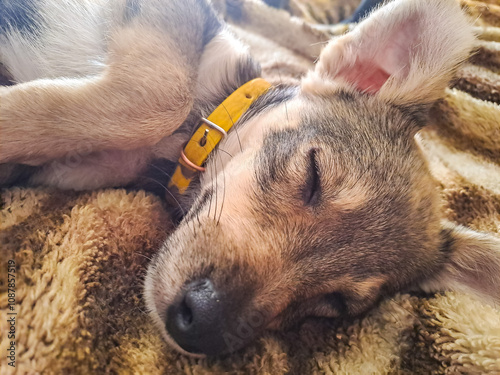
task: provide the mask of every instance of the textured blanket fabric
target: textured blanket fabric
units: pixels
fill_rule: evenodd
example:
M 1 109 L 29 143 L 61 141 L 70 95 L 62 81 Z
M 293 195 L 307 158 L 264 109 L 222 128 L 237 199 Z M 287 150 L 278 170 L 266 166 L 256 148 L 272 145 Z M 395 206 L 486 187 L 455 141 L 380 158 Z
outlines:
M 179 355 L 168 348 L 146 314 L 142 296 L 142 283 L 148 262 L 172 226 L 159 198 L 148 194 L 115 189 L 84 193 L 15 187 L 1 191 L 0 229 L 0 310 L 0 374 L 92 374 L 107 373 L 130 374 L 202 374 L 206 373 L 305 374 L 383 374 L 500 373 L 500 307 L 487 305 L 466 294 L 448 293 L 433 296 L 399 295 L 385 301 L 365 316 L 353 321 L 311 320 L 287 333 L 268 333 L 247 349 L 228 357 L 211 359 L 192 359 Z M 467 0 L 468 10 L 476 19 L 479 38 L 478 51 L 457 75 L 444 100 L 434 107 L 431 125 L 419 134 L 418 138 L 442 193 L 445 215 L 448 219 L 481 231 L 500 234 L 500 130 L 500 3 L 492 0 L 481 2 Z M 254 1 L 233 1 L 231 22 L 240 28 L 258 34 L 253 26 L 265 21 L 266 15 L 258 16 L 265 6 Z M 10 259 L 16 262 L 15 368 L 8 365 L 9 341 L 7 266 Z M 297 73 L 315 59 L 309 51 L 300 50 L 300 43 L 288 45 L 285 37 L 265 35 L 265 28 L 250 41 L 254 49 L 265 37 L 274 39 L 268 42 L 298 58 L 288 68 Z M 289 18 L 288 13 L 272 9 L 273 18 L 304 34 L 304 39 L 321 41 L 337 29 L 324 30 L 300 24 Z M 271 75 L 276 67 L 287 68 L 271 61 L 263 61 L 265 74 Z M 238 17 L 234 17 L 234 7 L 240 7 Z

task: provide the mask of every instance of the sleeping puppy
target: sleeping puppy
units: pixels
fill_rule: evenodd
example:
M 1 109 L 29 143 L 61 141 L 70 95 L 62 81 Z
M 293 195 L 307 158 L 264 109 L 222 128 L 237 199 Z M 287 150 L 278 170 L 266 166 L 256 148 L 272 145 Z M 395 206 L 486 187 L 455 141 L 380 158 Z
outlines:
M 425 124 L 429 107 L 440 98 L 456 67 L 467 57 L 475 41 L 470 24 L 454 0 L 399 0 L 377 10 L 348 34 L 331 41 L 322 52 L 315 68 L 298 85 L 272 85 L 259 78 L 259 70 L 242 44 L 232 36 L 205 0 L 67 1 L 44 0 L 20 5 L 15 2 L 0 11 L 5 14 L 0 41 L 0 60 L 15 85 L 0 88 L 0 162 L 38 166 L 29 182 L 78 189 L 132 184 L 147 167 L 155 160 L 180 159 L 171 172 L 167 197 L 183 218 L 175 232 L 167 239 L 148 268 L 144 294 L 151 316 L 167 341 L 180 352 L 196 356 L 225 354 L 245 346 L 266 329 L 284 329 L 308 316 L 339 318 L 362 314 L 381 299 L 400 291 L 419 290 L 430 292 L 448 289 L 468 291 L 494 302 L 500 302 L 500 240 L 443 221 L 437 191 L 414 136 Z M 77 151 L 80 159 L 74 167 L 58 170 L 57 165 Z

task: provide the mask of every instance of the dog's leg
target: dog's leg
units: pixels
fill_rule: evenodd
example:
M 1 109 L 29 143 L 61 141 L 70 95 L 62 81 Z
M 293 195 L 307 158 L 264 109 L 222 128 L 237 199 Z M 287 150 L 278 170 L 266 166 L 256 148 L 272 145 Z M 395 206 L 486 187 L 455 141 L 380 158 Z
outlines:
M 127 150 L 154 144 L 177 128 L 187 116 L 192 106 L 192 78 L 194 74 L 173 41 L 168 36 L 154 29 L 139 28 L 124 28 L 111 39 L 109 64 L 102 75 L 90 78 L 76 79 L 37 80 L 0 89 L 0 163 L 12 162 L 36 165 L 61 156 L 83 144 L 90 145 L 92 152 L 108 149 Z

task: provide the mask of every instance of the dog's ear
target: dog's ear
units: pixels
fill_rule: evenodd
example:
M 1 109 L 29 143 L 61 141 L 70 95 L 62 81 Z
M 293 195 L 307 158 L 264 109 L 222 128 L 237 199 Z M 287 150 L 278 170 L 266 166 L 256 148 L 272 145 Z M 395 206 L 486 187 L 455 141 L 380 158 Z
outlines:
M 410 105 L 430 103 L 441 97 L 457 65 L 467 58 L 475 39 L 471 24 L 460 8 L 456 0 L 397 0 L 378 9 L 349 33 L 333 40 L 324 48 L 314 71 L 305 78 L 302 84 L 303 90 L 319 94 L 341 88 L 360 91 L 378 95 L 382 99 L 398 105 Z
M 483 299 L 496 304 L 500 303 L 500 238 L 477 232 L 445 221 L 442 231 L 442 248 L 444 261 L 442 269 L 435 275 L 419 284 L 419 288 L 427 292 L 434 292 L 447 290 L 468 292 L 479 296 Z

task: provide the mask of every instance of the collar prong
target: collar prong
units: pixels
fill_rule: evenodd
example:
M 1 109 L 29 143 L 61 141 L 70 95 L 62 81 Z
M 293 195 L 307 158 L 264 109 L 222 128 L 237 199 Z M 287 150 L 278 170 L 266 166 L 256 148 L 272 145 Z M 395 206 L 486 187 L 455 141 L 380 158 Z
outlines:
M 204 147 L 205 146 L 207 142 L 207 138 L 209 131 L 208 129 L 205 129 L 205 131 L 202 137 L 199 141 L 200 146 Z

